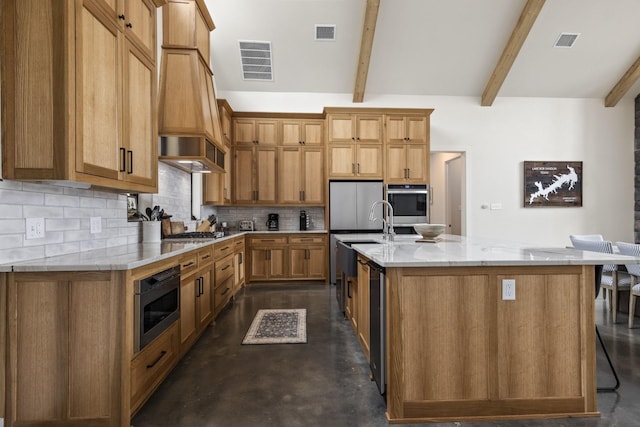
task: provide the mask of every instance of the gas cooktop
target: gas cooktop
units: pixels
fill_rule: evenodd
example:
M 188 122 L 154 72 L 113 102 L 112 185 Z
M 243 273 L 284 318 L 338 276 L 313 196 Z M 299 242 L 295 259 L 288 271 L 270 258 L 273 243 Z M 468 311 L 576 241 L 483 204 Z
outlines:
M 176 234 L 169 235 L 164 237 L 164 239 L 213 239 L 223 237 L 222 232 L 199 232 L 188 232 Z

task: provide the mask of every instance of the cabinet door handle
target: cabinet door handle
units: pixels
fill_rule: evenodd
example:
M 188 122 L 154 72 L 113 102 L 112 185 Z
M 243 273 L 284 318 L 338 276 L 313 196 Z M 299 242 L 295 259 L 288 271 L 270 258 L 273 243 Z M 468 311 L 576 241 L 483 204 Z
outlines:
M 160 354 L 158 358 L 152 363 L 148 365 L 146 365 L 146 368 L 149 369 L 153 368 L 167 353 L 167 352 L 163 350 Z
M 125 16 L 124 14 L 120 14 L 119 16 L 118 14 L 118 18 L 121 20 L 125 20 Z
M 407 168 L 407 177 L 405 178 L 410 179 L 410 168 Z
M 306 194 L 304 190 L 302 192 L 302 201 L 305 201 L 306 199 Z
M 352 173 L 355 174 L 355 163 L 352 163 Z
M 240 252 L 239 255 L 239 264 L 243 264 L 243 257 L 244 253 L 242 252 Z
M 357 139 L 354 137 L 352 137 L 352 140 L 354 141 Z
M 349 279 L 347 282 L 347 295 L 350 300 L 352 298 L 351 291 L 351 282 Z
M 227 265 L 221 269 L 221 271 L 225 271 L 227 269 L 232 265 L 229 264 Z
M 120 150 L 121 156 L 121 161 L 120 172 L 125 172 L 126 170 L 126 149 L 122 147 L 118 150 Z
M 357 173 L 360 174 L 360 163 L 357 163 Z
M 129 167 L 128 174 L 132 174 L 133 172 L 133 154 L 132 150 L 128 150 L 129 160 Z
M 132 24 L 130 22 L 126 24 L 126 27 L 131 29 L 132 28 Z

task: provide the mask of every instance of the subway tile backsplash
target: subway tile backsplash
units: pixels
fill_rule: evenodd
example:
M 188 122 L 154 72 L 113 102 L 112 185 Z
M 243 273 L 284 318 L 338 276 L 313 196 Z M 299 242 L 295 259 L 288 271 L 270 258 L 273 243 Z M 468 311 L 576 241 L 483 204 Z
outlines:
M 140 222 L 127 222 L 127 196 L 123 194 L 59 186 L 47 183 L 42 183 L 0 180 L 0 264 L 106 248 L 140 242 L 142 238 Z M 140 195 L 140 199 L 150 206 L 158 205 L 172 216 L 171 221 L 184 221 L 190 231 L 195 230 L 195 222 L 191 220 L 191 175 L 160 162 L 158 184 L 160 193 Z M 256 230 L 266 230 L 267 213 L 278 213 L 280 217 L 280 230 L 299 231 L 299 211 L 304 208 L 311 217 L 310 230 L 321 230 L 325 228 L 324 209 L 320 207 L 305 208 L 285 207 L 215 207 L 203 206 L 203 219 L 212 213 L 217 215 L 220 223 L 226 220 L 230 227 L 236 227 L 239 219 L 255 219 Z M 45 237 L 38 239 L 26 239 L 26 218 L 45 218 Z M 90 217 L 101 217 L 102 232 L 91 234 Z M 142 212 L 146 206 L 140 204 L 139 208 Z

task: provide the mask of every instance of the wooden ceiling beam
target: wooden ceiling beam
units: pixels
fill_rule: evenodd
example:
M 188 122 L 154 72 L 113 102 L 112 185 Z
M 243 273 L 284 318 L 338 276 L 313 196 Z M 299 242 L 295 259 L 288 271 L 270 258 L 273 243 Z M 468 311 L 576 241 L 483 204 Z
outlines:
M 507 76 L 517 56 L 540 12 L 546 0 L 528 0 L 496 66 L 483 92 L 481 102 L 481 106 L 491 106 Z
M 640 77 L 640 56 L 616 84 L 606 97 L 604 102 L 605 107 L 614 107 L 635 83 Z
M 354 104 L 363 102 L 364 95 L 370 61 L 373 42 L 377 19 L 380 0 L 367 0 L 361 42 L 353 99 Z

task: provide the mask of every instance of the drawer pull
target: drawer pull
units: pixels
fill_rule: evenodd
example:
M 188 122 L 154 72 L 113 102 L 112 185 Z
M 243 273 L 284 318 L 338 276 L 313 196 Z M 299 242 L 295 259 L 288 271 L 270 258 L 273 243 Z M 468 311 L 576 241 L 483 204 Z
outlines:
M 221 271 L 223 271 L 229 268 L 230 266 L 231 268 L 231 264 L 227 264 L 226 266 L 221 269 Z
M 154 367 L 167 353 L 167 352 L 163 350 L 160 354 L 158 358 L 151 364 L 146 366 L 147 369 L 150 369 Z
M 225 251 L 229 249 L 229 246 L 226 246 L 220 249 L 221 251 Z
M 201 258 L 204 260 L 211 258 L 210 257 L 212 256 L 209 254 L 206 255 Z
M 258 241 L 263 242 L 275 242 L 275 239 L 261 239 Z
M 188 268 L 193 266 L 194 264 L 194 262 L 192 261 L 190 262 L 189 262 L 183 265 L 182 267 L 184 268 Z
M 222 296 L 226 295 L 230 290 L 231 289 L 227 287 L 223 293 L 220 295 Z

